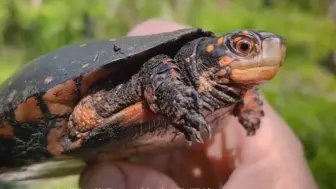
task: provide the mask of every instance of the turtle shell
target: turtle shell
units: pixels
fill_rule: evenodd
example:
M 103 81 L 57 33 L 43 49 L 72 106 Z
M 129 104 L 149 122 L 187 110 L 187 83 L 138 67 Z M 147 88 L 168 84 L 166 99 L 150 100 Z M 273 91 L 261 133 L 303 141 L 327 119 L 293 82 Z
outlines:
M 37 96 L 66 81 L 78 79 L 85 74 L 91 72 L 107 67 L 115 72 L 121 67 L 134 68 L 129 70 L 135 70 L 143 64 L 145 60 L 160 53 L 167 54 L 174 54 L 182 46 L 186 43 L 194 39 L 204 36 L 209 36 L 213 33 L 196 28 L 189 28 L 176 31 L 144 36 L 129 36 L 116 39 L 105 39 L 90 41 L 83 43 L 77 43 L 66 46 L 37 58 L 29 63 L 22 69 L 15 73 L 0 86 L 0 99 L 2 103 L 0 105 L 0 115 L 15 108 L 18 104 L 22 103 L 32 96 Z

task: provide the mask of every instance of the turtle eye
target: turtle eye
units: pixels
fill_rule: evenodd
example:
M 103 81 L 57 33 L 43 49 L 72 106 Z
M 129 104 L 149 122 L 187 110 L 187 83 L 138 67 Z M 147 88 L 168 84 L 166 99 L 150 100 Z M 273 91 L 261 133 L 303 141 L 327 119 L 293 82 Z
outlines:
M 249 53 L 253 50 L 254 46 L 254 42 L 250 39 L 247 38 L 243 39 L 239 39 L 234 42 L 234 47 L 236 50 L 238 52 L 245 55 Z

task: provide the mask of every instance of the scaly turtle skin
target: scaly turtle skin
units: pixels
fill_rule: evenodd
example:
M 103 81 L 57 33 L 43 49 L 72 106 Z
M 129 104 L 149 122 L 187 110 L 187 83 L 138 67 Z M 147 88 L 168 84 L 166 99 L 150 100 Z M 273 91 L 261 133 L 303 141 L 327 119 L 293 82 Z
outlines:
M 211 136 L 211 128 L 202 111 L 214 112 L 219 109 L 228 108 L 230 113 L 236 116 L 249 135 L 253 135 L 260 126 L 260 120 L 263 115 L 261 100 L 255 87 L 273 78 L 284 60 L 285 48 L 284 40 L 280 36 L 266 32 L 250 30 L 240 30 L 217 37 L 213 33 L 200 29 L 190 28 L 171 32 L 146 36 L 124 37 L 118 39 L 100 40 L 66 46 L 36 59 L 3 83 L 0 89 L 0 116 L 1 120 L 0 131 L 0 166 L 9 167 L 23 166 L 45 161 L 54 157 L 72 156 L 86 159 L 100 153 L 111 153 L 120 158 L 144 150 L 146 146 L 137 146 L 137 141 L 146 140 L 152 150 L 156 149 L 147 134 L 159 132 L 162 136 L 172 133 L 182 134 L 189 145 L 193 139 L 199 142 L 203 141 L 201 131 Z M 125 149 L 133 152 L 123 153 Z M 125 147 L 117 149 L 118 145 Z

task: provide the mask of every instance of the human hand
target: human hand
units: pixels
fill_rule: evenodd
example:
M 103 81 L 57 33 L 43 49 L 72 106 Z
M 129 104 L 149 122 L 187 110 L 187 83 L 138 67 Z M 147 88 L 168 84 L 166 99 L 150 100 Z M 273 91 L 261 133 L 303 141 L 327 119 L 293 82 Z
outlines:
M 104 162 L 86 167 L 80 178 L 80 188 L 85 189 L 91 189 L 98 188 L 102 189 L 109 188 L 127 189 L 132 188 L 162 188 L 166 189 L 191 188 L 254 189 L 282 189 L 286 188 L 297 189 L 313 189 L 317 188 L 316 184 L 310 172 L 304 157 L 302 146 L 297 138 L 287 125 L 273 109 L 265 101 L 264 105 L 265 115 L 261 127 L 253 137 L 246 137 L 245 131 L 234 117 L 219 123 L 222 128 L 210 141 L 206 141 L 205 144 L 196 144 L 190 147 L 182 148 L 167 152 L 163 154 L 158 154 L 153 157 L 135 163 L 125 162 Z M 157 33 L 171 31 L 184 28 L 184 26 L 160 20 L 150 20 L 139 25 L 129 32 L 129 35 L 140 35 Z

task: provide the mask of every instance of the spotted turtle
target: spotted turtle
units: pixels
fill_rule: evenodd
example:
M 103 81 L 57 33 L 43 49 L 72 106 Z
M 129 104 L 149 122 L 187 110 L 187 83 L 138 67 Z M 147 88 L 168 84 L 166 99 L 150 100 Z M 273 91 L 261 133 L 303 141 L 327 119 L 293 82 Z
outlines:
M 248 135 L 254 135 L 260 125 L 263 116 L 262 103 L 256 87 L 273 78 L 284 61 L 285 51 L 284 39 L 276 34 L 254 30 L 238 30 L 222 35 L 216 35 L 212 32 L 196 28 L 189 28 L 165 33 L 142 36 L 131 36 L 114 39 L 102 39 L 68 45 L 35 59 L 3 83 L 0 89 L 0 116 L 1 120 L 0 131 L 0 167 L 15 168 L 64 157 L 73 157 L 87 160 L 98 154 L 112 154 L 114 158 L 120 158 L 144 151 L 151 151 L 170 144 L 173 140 L 167 140 L 164 136 L 180 136 L 189 145 L 192 141 L 201 143 L 205 137 L 211 137 L 212 128 L 206 120 L 204 112 L 212 113 L 227 107 L 227 113 L 218 116 L 235 115 L 246 130 Z

